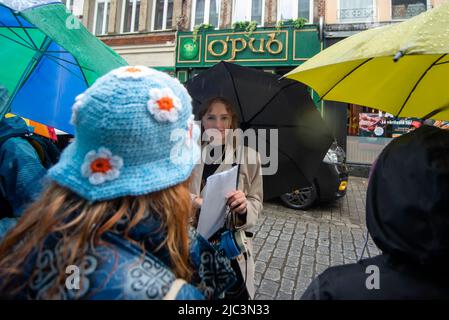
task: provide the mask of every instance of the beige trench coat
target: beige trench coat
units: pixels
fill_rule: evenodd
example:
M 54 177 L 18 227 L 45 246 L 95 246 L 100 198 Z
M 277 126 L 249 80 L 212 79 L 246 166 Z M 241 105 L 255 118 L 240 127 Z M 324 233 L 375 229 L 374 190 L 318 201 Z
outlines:
M 263 208 L 263 183 L 260 156 L 253 148 L 244 147 L 244 161 L 240 165 L 238 189 L 245 193 L 247 200 L 247 209 L 246 222 L 242 219 L 235 219 L 235 221 L 239 221 L 235 227 L 237 229 L 241 229 L 253 233 L 253 229 Z M 255 290 L 254 285 L 255 269 L 253 252 L 252 239 L 248 236 L 248 259 L 246 261 L 243 255 L 236 257 L 244 280 L 246 275 L 246 285 L 251 298 L 254 298 Z M 203 197 L 204 189 L 200 190 L 204 166 L 204 162 L 196 165 L 192 173 L 192 178 L 190 188 L 191 193 L 193 198 L 197 196 Z M 220 164 L 215 173 L 218 173 L 232 168 L 232 161 L 226 153 L 225 161 Z

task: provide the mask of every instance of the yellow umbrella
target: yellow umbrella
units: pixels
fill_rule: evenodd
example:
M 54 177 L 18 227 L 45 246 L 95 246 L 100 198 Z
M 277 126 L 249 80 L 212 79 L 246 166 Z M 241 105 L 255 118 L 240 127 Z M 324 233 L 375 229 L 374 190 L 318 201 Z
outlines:
M 287 74 L 286 77 L 302 82 L 314 89 L 319 95 L 321 99 L 351 103 L 374 108 L 385 111 L 399 117 L 427 117 L 442 120 L 449 120 L 449 30 L 449 3 L 438 8 L 430 10 L 404 22 L 365 31 L 350 37 L 324 50 Z

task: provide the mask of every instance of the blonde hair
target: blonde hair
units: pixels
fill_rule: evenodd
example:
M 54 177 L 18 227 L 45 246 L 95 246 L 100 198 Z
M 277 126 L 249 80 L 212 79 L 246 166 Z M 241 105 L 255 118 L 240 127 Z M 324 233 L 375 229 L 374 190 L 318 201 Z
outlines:
M 120 232 L 126 240 L 136 243 L 145 251 L 143 242 L 137 242 L 129 238 L 128 231 L 149 215 L 157 217 L 160 221 L 160 232 L 164 232 L 165 239 L 155 251 L 164 247 L 168 250 L 172 270 L 177 277 L 185 279 L 189 282 L 191 275 L 191 267 L 189 257 L 188 225 L 192 209 L 188 185 L 186 181 L 173 187 L 147 195 L 137 196 L 127 196 L 111 200 L 95 202 L 91 203 L 75 194 L 70 190 L 55 183 L 51 184 L 44 192 L 41 197 L 26 210 L 16 226 L 7 235 L 0 245 L 0 295 L 14 294 L 30 284 L 33 273 L 20 286 L 16 278 L 22 276 L 29 257 L 37 249 L 38 257 L 43 249 L 43 244 L 49 235 L 53 234 L 58 235 L 58 243 L 60 253 L 58 249 L 58 262 L 61 266 L 43 298 L 58 298 L 58 288 L 64 284 L 66 278 L 65 269 L 67 265 L 78 265 L 85 255 L 88 248 L 92 248 L 101 243 L 101 236 L 120 222 L 125 220 L 124 229 Z

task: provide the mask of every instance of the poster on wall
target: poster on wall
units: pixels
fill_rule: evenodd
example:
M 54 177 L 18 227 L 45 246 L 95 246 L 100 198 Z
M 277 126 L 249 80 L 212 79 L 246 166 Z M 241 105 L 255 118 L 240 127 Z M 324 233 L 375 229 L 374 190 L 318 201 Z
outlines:
M 394 138 L 402 135 L 421 126 L 421 120 L 417 118 L 395 118 L 390 116 L 377 113 L 359 113 L 359 136 L 370 137 L 375 137 Z

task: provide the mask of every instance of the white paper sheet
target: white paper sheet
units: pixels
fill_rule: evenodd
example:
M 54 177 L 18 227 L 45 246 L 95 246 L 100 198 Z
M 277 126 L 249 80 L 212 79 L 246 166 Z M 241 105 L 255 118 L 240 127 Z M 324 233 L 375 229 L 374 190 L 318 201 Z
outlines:
M 238 166 L 231 167 L 231 169 L 209 176 L 207 180 L 198 224 L 197 230 L 203 237 L 207 239 L 223 226 L 226 216 L 227 205 L 226 204 L 227 200 L 226 195 L 236 189 L 236 185 L 238 170 Z

